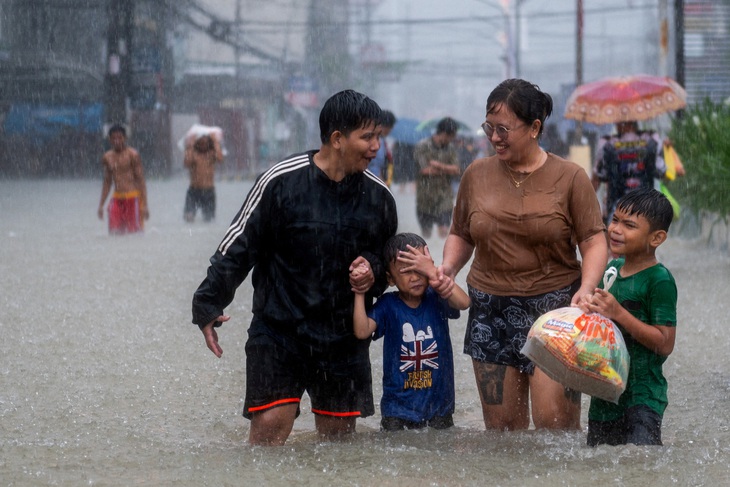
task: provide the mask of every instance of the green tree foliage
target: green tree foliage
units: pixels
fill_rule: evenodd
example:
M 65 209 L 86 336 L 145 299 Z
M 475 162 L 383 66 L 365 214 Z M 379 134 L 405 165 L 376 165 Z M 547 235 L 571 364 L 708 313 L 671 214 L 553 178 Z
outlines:
M 666 185 L 683 206 L 697 213 L 707 212 L 716 214 L 727 223 L 730 212 L 730 105 L 712 103 L 709 99 L 686 110 L 683 117 L 675 120 L 669 135 L 685 166 L 686 176 L 678 178 Z

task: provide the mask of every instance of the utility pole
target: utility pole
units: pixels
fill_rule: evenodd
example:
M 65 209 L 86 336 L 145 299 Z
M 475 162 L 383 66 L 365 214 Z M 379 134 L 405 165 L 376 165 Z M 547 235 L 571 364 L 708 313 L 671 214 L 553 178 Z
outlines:
M 676 82 L 685 88 L 685 61 L 684 38 L 684 0 L 675 0 L 675 36 L 676 42 L 675 46 L 676 66 Z M 682 118 L 684 114 L 684 110 L 678 110 L 676 113 L 677 118 Z
M 685 87 L 685 63 L 684 40 L 684 0 L 675 0 L 675 19 L 676 41 L 675 49 L 676 53 L 676 80 L 681 86 Z
M 577 0 L 576 7 L 576 70 L 575 74 L 576 88 L 583 84 L 583 26 L 583 0 Z M 576 121 L 575 139 L 574 143 L 580 145 L 582 142 L 582 120 Z
M 522 24 L 521 7 L 525 0 L 515 0 L 515 40 L 514 44 L 515 72 L 515 78 L 521 78 L 521 72 L 520 62 L 522 46 L 522 38 L 523 34 L 522 29 Z
M 131 58 L 130 54 L 132 30 L 133 0 L 108 0 L 107 9 L 108 28 L 107 33 L 107 60 L 105 78 L 105 109 L 104 120 L 107 125 L 116 124 L 125 124 L 128 120 L 128 108 L 131 83 Z

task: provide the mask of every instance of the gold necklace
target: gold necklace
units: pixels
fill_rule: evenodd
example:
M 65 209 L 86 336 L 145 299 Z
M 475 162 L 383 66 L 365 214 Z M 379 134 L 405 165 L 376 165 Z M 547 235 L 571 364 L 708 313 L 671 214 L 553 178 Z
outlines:
M 512 172 L 521 173 L 518 171 L 514 171 L 507 162 L 503 161 L 506 168 L 509 176 L 516 188 L 518 188 L 530 178 L 534 172 L 538 170 L 542 160 L 542 151 L 541 153 L 541 158 L 539 162 L 537 167 L 532 171 L 528 173 L 526 177 L 519 181 L 513 176 Z

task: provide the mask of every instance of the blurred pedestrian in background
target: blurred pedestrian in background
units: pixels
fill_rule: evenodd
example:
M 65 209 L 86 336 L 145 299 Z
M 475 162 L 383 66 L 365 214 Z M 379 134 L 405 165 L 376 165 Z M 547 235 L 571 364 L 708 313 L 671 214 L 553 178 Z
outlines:
M 452 213 L 454 196 L 451 182 L 453 178 L 461 173 L 458 154 L 453 144 L 458 128 L 457 122 L 448 116 L 439 121 L 434 135 L 417 143 L 414 150 L 414 157 L 417 163 L 416 188 L 416 206 L 417 216 L 423 237 L 430 238 L 434 224 L 438 229 L 438 233 L 441 238 L 447 238 Z
M 126 145 L 126 129 L 120 125 L 113 125 L 108 132 L 111 149 L 104 153 L 102 160 L 103 170 L 103 180 L 101 196 L 98 211 L 98 218 L 104 220 L 104 205 L 113 185 L 114 190 L 108 206 L 109 234 L 122 234 L 139 232 L 143 230 L 143 222 L 149 218 L 149 213 L 147 203 L 147 191 L 141 159 L 137 150 Z
M 540 137 L 541 141 L 541 145 L 543 149 L 556 155 L 562 158 L 567 157 L 569 152 L 569 146 L 562 138 L 555 123 L 551 123 L 546 125 L 544 134 Z
M 381 132 L 379 137 L 380 141 L 380 147 L 375 157 L 368 166 L 368 169 L 385 182 L 390 187 L 392 183 L 394 170 L 393 156 L 389 148 L 386 140 L 396 122 L 396 118 L 392 112 L 384 109 L 382 113 L 380 128 Z
M 625 121 L 616 123 L 616 134 L 603 144 L 600 157 L 596 162 L 593 172 L 594 187 L 598 187 L 601 182 L 606 183 L 606 198 L 603 213 L 604 221 L 607 225 L 615 208 L 616 202 L 625 194 L 635 189 L 642 188 L 654 188 L 654 179 L 661 179 L 667 170 L 663 159 L 657 159 L 658 145 L 655 139 L 648 134 L 644 137 L 639 133 L 637 121 Z
M 220 142 L 214 134 L 200 136 L 185 149 L 184 166 L 189 170 L 190 184 L 186 194 L 184 213 L 184 219 L 188 222 L 194 221 L 198 208 L 201 208 L 204 221 L 210 221 L 215 218 L 216 200 L 214 183 L 215 171 L 215 165 L 223 161 L 223 157 Z

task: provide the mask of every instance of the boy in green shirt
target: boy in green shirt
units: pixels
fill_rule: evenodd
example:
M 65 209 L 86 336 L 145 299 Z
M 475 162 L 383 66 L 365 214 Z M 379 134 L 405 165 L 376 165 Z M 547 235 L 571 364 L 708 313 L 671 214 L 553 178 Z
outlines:
M 586 312 L 597 312 L 614 321 L 622 332 L 630 357 L 629 375 L 626 388 L 617 405 L 594 397 L 590 402 L 587 444 L 591 446 L 602 444 L 616 445 L 632 443 L 639 445 L 661 445 L 661 422 L 667 403 L 667 383 L 661 367 L 675 345 L 677 289 L 673 276 L 656 258 L 655 251 L 667 238 L 667 232 L 673 217 L 672 205 L 663 194 L 653 189 L 638 189 L 623 196 L 618 202 L 608 229 L 610 249 L 613 254 L 623 256 L 608 262 L 607 270 L 612 267 L 618 272 L 610 290 L 596 289 L 594 294 L 586 296 L 579 305 Z

